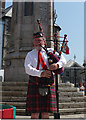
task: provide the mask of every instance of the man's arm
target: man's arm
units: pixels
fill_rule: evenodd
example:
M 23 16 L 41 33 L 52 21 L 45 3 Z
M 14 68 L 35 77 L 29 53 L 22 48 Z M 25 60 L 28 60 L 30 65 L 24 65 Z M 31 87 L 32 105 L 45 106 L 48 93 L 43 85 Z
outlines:
M 32 62 L 30 61 L 32 61 L 30 55 L 26 54 L 28 55 L 26 56 L 24 65 L 25 67 L 25 71 L 28 75 L 40 77 L 42 72 L 41 70 L 38 70 L 32 66 Z

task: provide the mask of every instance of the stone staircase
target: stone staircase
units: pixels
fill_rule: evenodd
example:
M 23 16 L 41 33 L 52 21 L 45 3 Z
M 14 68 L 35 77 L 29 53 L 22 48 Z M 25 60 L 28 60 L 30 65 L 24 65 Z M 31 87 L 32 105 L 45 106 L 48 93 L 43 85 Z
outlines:
M 79 91 L 79 88 L 75 88 L 73 84 L 71 83 L 60 83 L 59 86 L 59 105 L 60 109 L 59 110 L 61 115 L 82 114 L 84 114 L 86 110 L 85 101 L 86 103 L 86 97 L 84 96 L 84 92 Z M 26 101 L 27 92 L 28 82 L 4 82 L 0 84 L 0 104 L 5 104 L 12 105 L 16 107 L 16 114 L 19 115 L 25 115 L 25 111 Z

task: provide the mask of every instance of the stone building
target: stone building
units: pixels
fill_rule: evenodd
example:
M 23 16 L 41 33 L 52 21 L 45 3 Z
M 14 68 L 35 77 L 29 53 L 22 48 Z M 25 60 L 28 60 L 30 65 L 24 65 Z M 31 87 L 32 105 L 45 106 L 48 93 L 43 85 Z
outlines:
M 53 34 L 53 16 L 54 6 L 54 2 L 51 0 L 51 2 L 13 2 L 12 18 L 11 21 L 11 37 L 8 42 L 8 46 L 7 53 L 4 58 L 5 62 L 5 81 L 28 81 L 28 75 L 26 75 L 24 68 L 24 60 L 27 53 L 27 52 L 33 48 L 33 33 L 38 31 L 39 30 L 37 22 L 37 19 L 41 19 L 40 20 L 43 27 L 43 30 L 45 34 L 45 36 L 52 36 Z M 53 46 L 52 42 L 48 42 L 48 46 L 53 47 Z M 50 39 L 52 38 L 47 38 Z
M 5 2 L 1 2 L 0 0 L 0 69 L 2 69 L 2 48 L 3 44 L 2 46 L 3 42 L 3 26 L 4 22 L 2 20 L 2 14 L 4 13 L 5 7 Z
M 74 86 L 79 86 L 80 81 L 81 82 L 84 83 L 85 76 L 83 75 L 85 74 L 80 74 L 84 71 L 84 67 L 80 65 L 76 62 L 72 60 L 69 60 L 65 66 L 64 71 L 62 78 L 62 82 L 65 82 L 63 83 L 70 81 L 68 82 L 73 83 L 76 85 Z
M 3 45 L 3 29 L 4 23 L 2 19 L 2 14 L 4 13 L 5 7 L 5 2 L 0 1 L 0 82 L 3 81 L 4 81 L 4 70 L 2 68 L 2 62 L 3 58 L 2 60 L 3 52 L 2 53 L 3 49 L 2 51 Z
M 3 14 L 2 15 L 2 19 L 3 25 L 2 23 L 3 27 L 3 41 L 2 39 L 3 43 L 2 49 L 3 47 L 2 54 L 2 68 L 4 68 L 5 64 L 4 58 L 6 55 L 9 48 L 9 47 L 8 43 L 11 35 L 11 26 L 10 22 L 11 24 L 12 12 L 12 6 L 9 6 L 9 7 L 5 9 Z

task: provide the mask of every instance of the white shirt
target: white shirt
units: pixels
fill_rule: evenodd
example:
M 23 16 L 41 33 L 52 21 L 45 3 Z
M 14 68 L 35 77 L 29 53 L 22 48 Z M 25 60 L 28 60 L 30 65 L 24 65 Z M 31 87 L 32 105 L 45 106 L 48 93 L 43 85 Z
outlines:
M 38 50 L 36 49 L 31 50 L 33 51 L 28 52 L 28 54 L 26 56 L 24 66 L 25 66 L 25 70 L 28 75 L 40 77 L 41 73 L 42 72 L 43 72 L 41 65 L 40 63 L 39 67 L 39 70 L 35 69 L 37 68 L 38 58 Z M 44 61 L 47 66 L 48 69 L 49 67 L 49 65 L 46 52 L 43 48 L 41 51 L 42 56 Z M 66 63 L 66 60 L 62 54 L 60 58 L 60 59 L 57 63 L 59 66 L 59 68 L 63 67 Z M 53 48 L 48 48 L 48 52 L 49 51 L 53 53 Z M 58 56 L 59 55 L 56 51 L 55 55 Z

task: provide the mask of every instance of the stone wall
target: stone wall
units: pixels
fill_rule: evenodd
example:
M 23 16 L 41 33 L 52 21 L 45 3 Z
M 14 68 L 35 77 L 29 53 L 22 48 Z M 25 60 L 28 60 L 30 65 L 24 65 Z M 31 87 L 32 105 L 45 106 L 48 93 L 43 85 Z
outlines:
M 28 4 L 31 10 L 33 9 L 33 12 L 30 13 L 30 12 L 25 11 L 25 2 L 19 2 L 21 3 L 15 2 L 13 4 L 12 20 L 11 23 L 11 39 L 9 41 L 9 45 L 8 54 L 6 54 L 5 59 L 5 81 L 28 81 L 28 75 L 26 75 L 24 68 L 24 60 L 27 53 L 29 51 L 33 49 L 33 33 L 38 31 L 39 30 L 37 22 L 37 19 L 40 19 L 41 23 L 43 27 L 44 32 L 46 36 L 52 36 L 53 34 L 53 3 L 51 2 L 39 2 L 35 2 L 27 4 L 26 3 L 26 7 L 29 7 L 27 6 Z M 52 43 L 50 42 L 49 41 L 48 46 L 52 46 Z

